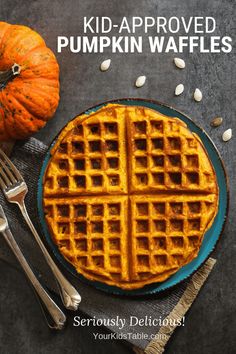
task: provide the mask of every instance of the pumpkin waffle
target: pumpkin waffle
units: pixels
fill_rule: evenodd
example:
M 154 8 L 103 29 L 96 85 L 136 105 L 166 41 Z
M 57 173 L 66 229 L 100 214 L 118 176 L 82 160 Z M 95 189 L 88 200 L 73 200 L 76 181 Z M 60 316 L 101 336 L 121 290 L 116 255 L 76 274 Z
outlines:
M 218 188 L 215 173 L 205 150 L 198 136 L 192 133 L 182 121 L 176 118 L 170 118 L 148 108 L 110 104 L 95 112 L 77 117 L 64 128 L 51 151 L 51 157 L 44 175 L 44 207 L 46 221 L 50 232 L 61 253 L 76 268 L 77 272 L 89 279 L 130 290 L 140 288 L 150 283 L 163 281 L 197 256 L 205 233 L 211 225 L 218 210 Z

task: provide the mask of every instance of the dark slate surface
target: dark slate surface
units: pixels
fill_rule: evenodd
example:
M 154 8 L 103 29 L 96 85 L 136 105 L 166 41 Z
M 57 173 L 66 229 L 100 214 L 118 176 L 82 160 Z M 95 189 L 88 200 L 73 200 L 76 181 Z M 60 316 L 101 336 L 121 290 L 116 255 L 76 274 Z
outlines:
M 69 119 L 90 106 L 108 99 L 127 97 L 139 97 L 156 99 L 175 106 L 189 115 L 209 133 L 223 156 L 230 179 L 231 193 L 231 207 L 227 226 L 214 254 L 218 261 L 212 274 L 188 314 L 184 327 L 176 331 L 167 347 L 166 353 L 197 354 L 203 353 L 212 354 L 225 352 L 230 354 L 235 352 L 236 338 L 235 334 L 236 322 L 235 316 L 236 310 L 235 262 L 236 256 L 235 228 L 236 220 L 234 212 L 236 205 L 235 191 L 236 173 L 235 137 L 228 143 L 221 142 L 221 134 L 225 129 L 230 127 L 236 132 L 235 68 L 236 64 L 235 54 L 183 54 L 188 67 L 183 71 L 177 70 L 171 62 L 175 54 L 150 54 L 146 51 L 142 54 L 94 54 L 84 55 L 65 52 L 57 56 L 61 70 L 61 99 L 59 108 L 54 119 L 36 136 L 46 143 L 50 142 L 55 135 Z M 235 30 L 235 2 L 230 0 L 195 1 L 191 0 L 173 1 L 164 0 L 116 1 L 101 0 L 53 1 L 13 1 L 1 0 L 0 14 L 3 21 L 29 25 L 41 33 L 51 48 L 56 52 L 56 36 L 60 34 L 67 35 L 77 35 L 81 33 L 83 16 L 110 16 L 117 21 L 123 16 L 215 16 L 218 25 L 217 35 L 232 35 Z M 72 317 L 64 334 L 49 332 L 45 326 L 38 306 L 24 277 L 1 262 L 0 282 L 1 286 L 0 297 L 0 353 L 7 353 L 78 353 L 131 353 L 129 349 L 120 342 L 110 341 L 94 341 L 91 328 L 72 329 Z M 98 70 L 100 62 L 108 57 L 112 58 L 111 70 L 103 74 Z M 224 116 L 223 125 L 217 129 L 210 128 L 209 123 L 213 116 Z M 136 89 L 133 84 L 138 75 L 147 75 L 147 83 L 142 89 Z M 193 101 L 192 92 L 197 86 L 203 91 L 203 101 L 198 104 Z M 174 87 L 179 83 L 185 83 L 185 94 L 177 98 L 173 96 Z

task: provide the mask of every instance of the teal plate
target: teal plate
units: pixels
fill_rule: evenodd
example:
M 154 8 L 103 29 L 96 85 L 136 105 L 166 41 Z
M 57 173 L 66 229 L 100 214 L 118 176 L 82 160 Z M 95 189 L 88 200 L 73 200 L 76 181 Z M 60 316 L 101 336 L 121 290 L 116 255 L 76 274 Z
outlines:
M 80 280 L 90 284 L 101 290 L 118 295 L 141 296 L 148 295 L 160 292 L 172 287 L 181 282 L 193 274 L 206 260 L 210 255 L 223 231 L 228 212 L 229 195 L 227 178 L 224 166 L 219 154 L 214 144 L 205 131 L 198 126 L 188 117 L 179 111 L 162 103 L 153 100 L 139 99 L 123 99 L 106 102 L 93 107 L 82 113 L 89 114 L 97 110 L 109 103 L 118 103 L 128 105 L 144 106 L 155 110 L 165 115 L 172 117 L 177 117 L 186 123 L 189 129 L 197 134 L 203 143 L 207 151 L 215 170 L 219 187 L 219 210 L 211 227 L 205 234 L 198 256 L 188 264 L 181 268 L 173 275 L 163 282 L 150 284 L 140 289 L 128 291 L 114 286 L 110 286 L 96 281 L 90 281 L 76 272 L 75 268 L 61 255 L 57 247 L 54 243 L 51 237 L 48 229 L 46 223 L 43 210 L 43 182 L 43 176 L 50 159 L 50 152 L 57 139 L 57 136 L 50 146 L 46 154 L 44 161 L 42 165 L 38 183 L 38 195 L 37 199 L 39 216 L 45 238 L 50 248 L 57 259 L 67 270 Z

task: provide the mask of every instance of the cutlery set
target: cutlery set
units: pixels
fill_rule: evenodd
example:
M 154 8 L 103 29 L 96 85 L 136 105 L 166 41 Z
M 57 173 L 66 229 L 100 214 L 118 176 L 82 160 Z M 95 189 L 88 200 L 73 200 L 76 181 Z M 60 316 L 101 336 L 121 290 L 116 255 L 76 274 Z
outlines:
M 29 216 L 24 202 L 28 189 L 27 185 L 18 169 L 15 166 L 2 150 L 0 148 L 0 186 L 8 202 L 17 204 L 36 241 L 42 252 L 48 265 L 50 268 L 56 280 L 62 302 L 66 309 L 76 311 L 78 308 L 81 298 L 77 291 L 61 272 L 51 257 L 43 243 L 32 222 Z M 41 283 L 22 253 L 13 235 L 10 230 L 7 218 L 1 205 L 0 206 L 0 232 L 15 255 L 31 284 L 37 296 L 40 303 L 48 325 L 51 328 L 58 329 L 62 329 L 66 321 L 66 316 L 50 295 L 48 289 Z

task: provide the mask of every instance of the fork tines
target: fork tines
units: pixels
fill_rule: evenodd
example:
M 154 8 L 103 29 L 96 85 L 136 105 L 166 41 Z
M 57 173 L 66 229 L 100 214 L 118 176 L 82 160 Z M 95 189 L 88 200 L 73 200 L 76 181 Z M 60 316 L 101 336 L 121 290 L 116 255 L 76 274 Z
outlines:
M 23 182 L 24 180 L 22 176 L 18 170 L 6 155 L 0 148 L 0 184 L 2 188 L 6 188 L 20 182 Z

